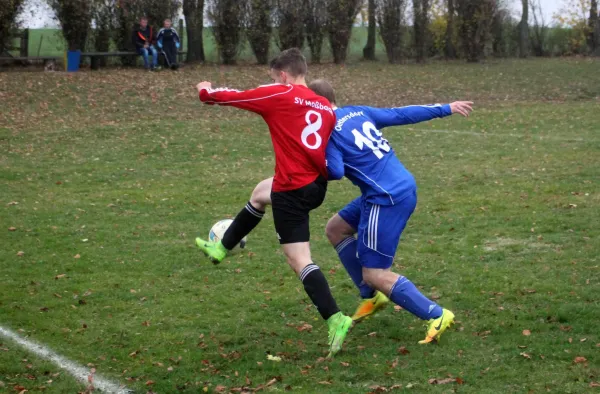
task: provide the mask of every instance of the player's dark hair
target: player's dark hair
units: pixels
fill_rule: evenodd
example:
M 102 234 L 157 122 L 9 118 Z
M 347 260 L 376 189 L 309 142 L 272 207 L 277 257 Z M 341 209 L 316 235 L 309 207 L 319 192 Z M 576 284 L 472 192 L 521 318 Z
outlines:
M 329 100 L 331 104 L 336 104 L 336 99 L 334 90 L 331 84 L 327 81 L 323 79 L 317 79 L 308 84 L 308 87 L 315 93 Z
M 288 72 L 290 74 L 295 77 L 307 75 L 307 66 L 306 59 L 299 48 L 291 48 L 281 52 L 281 53 L 271 60 L 270 64 L 270 68 L 275 70 Z

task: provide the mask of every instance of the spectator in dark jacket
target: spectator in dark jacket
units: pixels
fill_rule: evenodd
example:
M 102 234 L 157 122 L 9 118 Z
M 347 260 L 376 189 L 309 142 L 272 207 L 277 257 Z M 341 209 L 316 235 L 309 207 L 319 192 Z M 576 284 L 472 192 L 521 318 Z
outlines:
M 141 17 L 139 26 L 134 29 L 132 37 L 132 41 L 138 53 L 143 57 L 145 68 L 151 70 L 159 70 L 158 61 L 158 55 L 156 49 L 153 45 L 154 36 L 152 27 L 148 25 L 148 19 L 145 17 Z M 149 55 L 152 55 L 152 66 L 149 62 Z
M 166 19 L 164 22 L 164 26 L 159 32 L 157 36 L 157 45 L 164 55 L 166 60 L 166 63 L 171 69 L 176 70 L 178 67 L 177 61 L 177 57 L 178 51 L 180 47 L 180 38 L 176 30 L 172 27 L 172 23 L 170 19 Z

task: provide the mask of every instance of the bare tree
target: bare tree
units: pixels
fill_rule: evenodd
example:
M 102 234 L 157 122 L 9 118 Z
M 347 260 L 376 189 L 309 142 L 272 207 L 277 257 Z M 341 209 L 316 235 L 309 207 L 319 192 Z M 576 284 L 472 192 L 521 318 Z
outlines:
M 110 43 L 112 39 L 116 39 L 114 33 L 117 26 L 116 11 L 117 4 L 116 0 L 92 0 L 92 17 L 95 25 L 94 36 L 94 47 L 97 52 L 108 52 L 110 48 Z M 106 58 L 100 58 L 99 61 L 100 66 L 106 66 Z
M 223 64 L 230 65 L 235 64 L 241 46 L 245 22 L 244 17 L 245 6 L 242 1 L 234 0 L 209 0 L 208 7 L 208 16 L 212 23 L 212 31 L 219 50 L 221 60 Z
M 10 42 L 11 34 L 10 35 L 11 30 L 15 27 L 15 22 L 17 15 L 21 12 L 24 0 L 6 0 L 8 3 L 0 7 L 0 55 L 2 54 Z
M 521 20 L 519 24 L 519 55 L 522 59 L 529 55 L 529 27 L 528 23 L 529 17 L 529 0 L 521 0 L 522 4 L 522 16 Z
M 258 64 L 267 64 L 268 60 L 269 47 L 272 29 L 271 24 L 271 16 L 272 0 L 248 0 L 247 19 L 248 24 L 247 27 L 246 34 Z
M 457 52 L 454 43 L 455 21 L 455 0 L 447 0 L 448 15 L 446 31 L 445 36 L 445 43 L 444 54 L 447 59 L 453 59 L 457 57 Z
M 529 6 L 533 20 L 530 37 L 531 47 L 535 56 L 546 56 L 545 44 L 548 30 L 541 5 L 540 0 L 529 0 Z
M 186 21 L 187 43 L 187 62 L 205 62 L 205 57 L 203 41 L 204 17 L 204 0 L 183 0 L 183 13 Z
M 367 43 L 363 50 L 363 56 L 365 60 L 369 60 L 373 61 L 376 60 L 375 52 L 376 48 L 376 36 L 377 32 L 376 13 L 376 0 L 368 0 L 368 32 Z
M 385 46 L 389 63 L 399 63 L 402 57 L 402 42 L 404 37 L 403 30 L 406 24 L 405 20 L 406 0 L 378 0 L 377 8 L 378 12 L 378 18 L 380 29 L 380 33 Z
M 417 62 L 424 62 L 427 54 L 428 28 L 430 4 L 430 0 L 413 0 L 413 19 L 414 35 L 416 55 Z
M 68 49 L 72 51 L 77 50 L 84 50 L 92 18 L 92 4 L 87 0 L 48 0 L 48 3 L 54 11 L 61 26 L 63 35 L 68 45 Z
M 304 28 L 306 11 L 303 2 L 298 0 L 275 0 L 275 4 L 274 17 L 278 35 L 277 36 L 278 45 L 281 50 L 292 48 L 303 48 L 305 37 L 305 30 Z
M 587 41 L 590 53 L 593 54 L 600 55 L 599 51 L 600 47 L 600 24 L 598 12 L 598 0 L 591 0 L 589 17 L 588 22 L 588 26 L 589 28 L 587 37 Z
M 314 63 L 320 63 L 323 43 L 327 31 L 328 15 L 324 11 L 326 8 L 327 0 L 304 0 L 305 14 L 305 22 L 306 36 L 311 53 L 311 61 Z
M 341 64 L 345 62 L 347 55 L 349 42 L 351 37 L 352 29 L 355 19 L 360 9 L 362 0 L 328 0 L 327 12 L 328 14 L 328 27 L 329 37 L 333 55 L 334 63 Z
M 460 19 L 459 32 L 461 39 L 463 48 L 467 61 L 472 62 L 478 62 L 484 55 L 486 44 L 489 38 L 493 19 L 498 7 L 498 0 L 456 0 L 456 9 Z

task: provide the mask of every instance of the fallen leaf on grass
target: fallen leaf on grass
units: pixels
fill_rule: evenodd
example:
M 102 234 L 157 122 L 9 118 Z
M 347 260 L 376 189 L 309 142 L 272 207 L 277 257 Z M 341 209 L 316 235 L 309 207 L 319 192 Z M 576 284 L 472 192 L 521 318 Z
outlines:
M 531 359 L 531 356 L 528 354 L 524 352 L 521 352 L 520 355 L 527 359 Z
M 400 347 L 399 347 L 397 351 L 399 351 L 397 352 L 403 355 L 406 355 L 410 353 L 409 349 L 408 351 L 404 346 Z
M 298 332 L 306 331 L 310 332 L 312 330 L 313 326 L 309 324 L 305 323 L 304 323 L 301 325 L 296 327 Z
M 269 354 L 268 353 L 267 358 L 268 360 L 277 362 L 281 362 L 282 360 L 282 358 L 277 356 L 273 356 Z
M 149 381 L 146 381 L 145 385 L 147 386 L 151 386 L 151 385 L 155 384 L 155 382 L 151 380 L 147 380 Z
M 403 308 L 398 305 L 395 305 L 394 308 L 395 311 L 401 311 Z
M 371 393 L 375 393 L 386 392 L 389 390 L 384 386 L 377 385 L 373 385 L 368 388 L 373 391 L 368 392 Z
M 281 380 L 281 377 L 275 377 L 265 384 L 266 387 L 268 387 L 274 384 L 279 380 Z
M 586 363 L 587 361 L 588 360 L 584 357 L 580 356 L 576 357 L 575 356 L 574 362 L 575 364 Z
M 59 279 L 66 277 L 66 274 L 60 274 L 56 276 L 55 277 L 56 280 Z
M 457 382 L 457 378 L 451 378 L 439 379 L 433 378 L 428 380 L 428 383 L 434 385 L 439 385 L 444 384 L 453 383 Z M 462 380 L 461 378 L 461 383 L 458 384 L 462 384 Z
M 221 385 L 217 385 L 215 388 L 215 392 L 222 393 L 220 392 L 225 392 L 227 390 L 226 386 Z
M 598 382 L 590 382 L 589 387 L 593 388 L 594 387 L 600 387 L 600 383 Z
M 142 322 L 142 325 L 146 327 L 149 327 L 150 326 L 150 322 L 149 321 L 146 321 Z
M 24 256 L 25 253 L 22 251 L 18 251 L 17 254 L 17 256 L 22 257 L 20 256 Z
M 347 362 L 340 362 L 341 365 L 345 367 L 349 367 L 351 365 Z
M 524 336 L 529 336 L 531 335 L 531 331 L 529 330 L 523 330 L 522 333 Z
M 325 385 L 329 385 L 332 383 L 328 381 L 321 381 L 317 383 Z
M 78 259 L 81 257 L 80 254 L 75 254 L 77 255 L 73 256 L 73 258 Z
M 17 230 L 17 228 L 15 227 L 9 227 L 8 230 L 9 231 L 13 232 Z
M 44 307 L 40 308 L 40 311 L 44 312 L 48 312 L 49 310 L 49 308 L 47 307 Z
M 372 332 L 367 335 L 370 337 L 375 337 L 377 334 L 377 332 Z
M 7 203 L 7 207 L 8 206 L 18 205 L 19 203 L 15 201 L 10 201 L 12 202 Z

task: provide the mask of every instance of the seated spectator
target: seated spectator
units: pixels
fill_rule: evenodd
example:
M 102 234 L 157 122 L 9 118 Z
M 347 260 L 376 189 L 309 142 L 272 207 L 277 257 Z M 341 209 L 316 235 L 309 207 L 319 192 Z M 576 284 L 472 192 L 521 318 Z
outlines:
M 157 45 L 159 49 L 161 49 L 165 57 L 166 63 L 171 69 L 175 70 L 178 68 L 177 55 L 181 44 L 179 36 L 176 30 L 172 27 L 172 23 L 170 19 L 165 19 L 163 27 L 159 32 L 157 36 Z
M 139 26 L 133 30 L 132 40 L 137 52 L 143 57 L 145 68 L 152 71 L 161 69 L 158 65 L 158 55 L 156 49 L 152 44 L 154 39 L 152 27 L 148 25 L 148 19 L 145 17 L 141 17 Z M 149 62 L 149 55 L 152 55 L 152 66 Z

